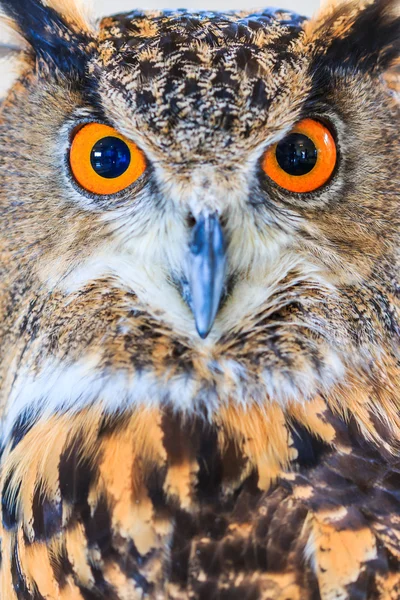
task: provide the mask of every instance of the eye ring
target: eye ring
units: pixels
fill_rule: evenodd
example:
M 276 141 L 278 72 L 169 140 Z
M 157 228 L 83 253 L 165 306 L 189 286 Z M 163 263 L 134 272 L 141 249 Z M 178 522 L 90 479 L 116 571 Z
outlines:
M 79 129 L 72 140 L 69 156 L 70 168 L 75 179 L 80 186 L 87 191 L 99 195 L 111 195 L 119 192 L 133 184 L 146 170 L 146 161 L 143 153 L 136 145 L 122 135 L 112 127 L 101 123 L 88 123 Z
M 310 193 L 320 188 L 330 180 L 335 169 L 337 161 L 337 150 L 335 141 L 329 129 L 320 122 L 313 119 L 308 118 L 301 121 L 296 125 L 288 136 L 267 150 L 262 162 L 262 167 L 267 176 L 283 189 L 296 193 Z M 307 140 L 311 142 L 308 146 L 309 151 L 313 146 L 315 151 L 311 160 L 306 151 L 306 160 L 301 154 L 301 148 L 307 145 Z M 304 160 L 299 160 L 302 166 L 298 173 L 294 174 L 299 165 L 296 159 L 300 158 Z M 293 153 L 284 164 L 285 153 Z M 288 169 L 289 163 L 294 167 Z

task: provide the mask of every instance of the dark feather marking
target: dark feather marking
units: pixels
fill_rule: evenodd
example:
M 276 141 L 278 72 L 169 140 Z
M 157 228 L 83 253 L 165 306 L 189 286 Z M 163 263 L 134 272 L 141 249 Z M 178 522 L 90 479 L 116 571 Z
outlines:
M 356 600 L 379 600 L 383 597 L 376 587 L 376 581 L 375 576 L 379 573 L 383 575 L 387 575 L 388 567 L 387 562 L 384 557 L 378 555 L 378 558 L 365 563 L 365 569 L 360 574 L 357 580 L 351 584 L 347 586 L 348 598 Z
M 50 557 L 50 561 L 53 571 L 55 580 L 62 590 L 67 584 L 67 577 L 74 574 L 73 568 L 68 556 L 65 546 L 63 545 L 59 553 L 55 553 Z
M 95 590 L 98 595 L 93 597 L 93 598 L 112 600 L 120 600 L 120 597 L 117 593 L 113 586 L 106 582 L 102 573 L 99 569 L 92 567 L 92 572 L 94 577 L 95 583 Z M 89 599 L 84 596 L 85 600 L 89 600 Z
M 229 587 L 220 589 L 215 581 L 208 581 L 204 583 L 196 583 L 194 587 L 196 591 L 196 600 L 261 600 L 261 593 L 258 585 L 253 583 L 249 582 L 237 587 Z
M 13 426 L 11 433 L 11 451 L 15 448 L 29 432 L 34 426 L 36 422 L 36 419 L 30 410 L 27 410 L 19 415 Z
M 47 498 L 40 486 L 38 486 L 35 491 L 32 503 L 33 521 L 33 529 L 36 541 L 47 541 L 62 530 L 62 502 L 54 502 Z
M 103 557 L 106 557 L 111 550 L 112 546 L 111 533 L 111 517 L 106 498 L 101 497 L 98 502 L 92 516 L 89 511 L 84 511 L 82 516 L 89 547 L 98 546 Z
M 98 436 L 99 438 L 108 436 L 113 434 L 117 430 L 123 428 L 126 423 L 126 415 L 118 412 L 117 413 L 104 415 L 101 419 L 98 432 Z
M 376 69 L 382 71 L 388 68 L 393 61 L 400 56 L 400 17 L 389 16 L 388 11 L 394 10 L 395 4 L 394 0 L 377 0 L 361 11 L 353 25 L 345 35 L 335 37 L 323 55 L 317 56 L 314 66 L 326 66 L 330 68 L 339 68 L 352 70 L 356 68 L 369 73 Z M 323 25 L 328 30 L 341 15 L 345 15 L 349 9 L 345 6 L 334 13 L 330 20 Z
M 196 596 L 195 595 L 196 600 L 219 600 L 218 591 L 215 581 L 207 581 L 203 583 L 198 583 L 194 585 Z
M 217 431 L 206 426 L 201 437 L 199 449 L 197 457 L 199 468 L 196 487 L 198 498 L 203 502 L 209 500 L 216 499 L 220 491 L 223 480 L 223 464 L 220 452 Z
M 151 468 L 145 473 L 144 484 L 146 486 L 149 497 L 157 514 L 160 514 L 168 510 L 168 501 L 163 487 L 167 473 L 167 466 L 161 468 L 157 467 Z
M 228 484 L 235 483 L 240 480 L 242 474 L 246 468 L 249 459 L 233 440 L 228 439 L 225 444 L 222 460 L 223 460 L 223 483 Z
M 167 454 L 167 460 L 169 465 L 179 465 L 185 458 L 189 454 L 195 454 L 205 432 L 209 428 L 201 417 L 192 417 L 189 419 L 165 409 L 163 415 L 161 427 L 163 434 L 163 444 Z
M 258 585 L 249 581 L 244 583 L 245 584 L 233 588 L 223 589 L 219 592 L 219 596 L 220 600 L 259 600 L 262 598 L 260 589 Z
M 251 98 L 251 103 L 256 106 L 262 108 L 267 109 L 270 105 L 272 101 L 268 96 L 266 92 L 266 83 L 262 79 L 258 79 L 254 84 L 253 90 Z
M 103 600 L 107 598 L 107 600 L 120 600 L 120 598 L 113 586 L 105 581 L 102 571 L 98 568 L 92 565 L 90 568 L 93 576 L 94 583 L 94 587 L 89 589 L 85 587 L 77 580 L 75 582 L 79 590 L 81 595 L 84 600 Z M 101 521 L 98 517 L 89 532 L 92 536 L 92 543 L 94 543 L 94 539 L 97 538 L 97 543 L 104 553 L 112 557 L 112 552 L 110 549 L 109 539 L 103 528 L 101 533 L 96 536 L 94 532 L 94 528 L 98 523 L 101 527 Z M 67 558 L 67 567 L 69 570 L 71 566 Z M 85 525 L 86 533 L 88 535 L 88 530 Z
M 39 58 L 65 72 L 72 71 L 83 76 L 90 53 L 90 38 L 86 33 L 73 31 L 64 20 L 53 8 L 45 6 L 38 0 L 1 0 L 0 5 L 4 12 L 15 22 L 34 51 Z
M 189 564 L 191 548 L 191 541 L 197 532 L 197 528 L 195 521 L 191 515 L 183 511 L 177 511 L 175 515 L 175 521 L 174 534 L 171 547 L 171 570 L 169 576 L 170 581 L 185 587 L 187 586 L 189 570 Z
M 214 541 L 220 541 L 224 536 L 229 526 L 229 521 L 224 514 L 219 514 L 213 509 L 209 509 L 211 510 L 207 510 L 200 515 L 199 524 L 199 529 L 205 532 L 208 538 Z
M 130 551 L 122 557 L 113 545 L 111 516 L 107 501 L 105 497 L 100 497 L 92 516 L 89 510 L 82 511 L 82 518 L 89 547 L 98 547 L 104 561 L 114 562 L 118 564 L 122 572 L 129 578 L 135 581 L 136 585 L 142 589 L 144 593 L 150 593 L 152 586 L 139 571 L 138 564 L 144 565 L 147 557 L 142 557 L 137 551 L 133 544 L 130 544 Z M 99 580 L 100 572 L 96 572 L 92 570 L 97 578 L 96 584 L 97 588 L 103 589 L 107 584 Z M 112 592 L 107 590 L 107 595 L 103 596 L 113 599 Z
M 83 440 L 78 436 L 62 454 L 60 459 L 59 468 L 59 476 L 60 490 L 62 498 L 68 502 L 78 507 L 86 505 L 90 485 L 96 476 L 96 471 L 89 458 L 82 455 L 81 449 Z
M 115 551 L 113 555 L 113 559 L 118 565 L 122 573 L 128 578 L 134 581 L 137 588 L 140 588 L 144 594 L 151 594 L 154 588 L 154 584 L 147 581 L 147 579 L 140 572 L 139 567 L 143 567 L 147 560 L 152 555 L 151 551 L 147 557 L 142 557 L 138 552 L 133 543 L 132 543 L 127 554 L 121 555 Z
M 83 599 L 84 600 L 104 600 L 104 596 L 101 595 L 98 591 L 94 590 L 90 590 L 81 586 L 78 586 L 79 588 L 80 593 Z
M 160 73 L 160 67 L 154 64 L 147 60 L 145 60 L 140 63 L 140 73 L 142 78 L 143 76 L 143 79 L 150 80 L 152 79 Z M 126 61 L 126 65 L 130 63 Z M 137 62 L 137 58 L 136 60 L 133 62 Z
M 78 586 L 81 595 L 84 600 L 120 600 L 112 588 L 110 592 L 110 586 L 105 585 L 101 584 L 100 588 L 89 589 L 81 587 L 83 586 Z
M 2 511 L 2 522 L 5 529 L 9 531 L 15 529 L 17 525 L 17 501 L 21 488 L 21 482 L 19 482 L 13 494 L 11 496 L 11 485 L 14 473 L 15 472 L 11 470 L 7 475 L 4 482 L 1 495 Z
M 94 586 L 89 589 L 83 585 L 79 581 L 74 575 L 75 584 L 78 588 L 83 600 L 120 600 L 120 598 L 113 586 L 106 582 L 100 569 L 99 569 L 91 565 L 91 570 L 94 582 Z M 56 566 L 55 575 L 62 589 L 65 578 L 63 580 L 63 575 L 67 575 L 73 572 L 71 564 L 66 555 L 63 555 L 63 561 Z
M 287 504 L 281 501 L 280 489 L 274 495 L 271 509 L 268 505 L 270 512 L 268 522 L 265 523 L 264 528 L 265 537 L 264 542 L 267 550 L 266 555 L 266 561 L 268 565 L 268 570 L 274 572 L 284 572 L 288 568 L 288 564 L 294 548 L 301 533 L 308 511 L 307 507 L 303 505 L 296 506 L 292 511 L 287 511 Z M 258 537 L 259 543 L 261 542 L 260 535 L 258 531 Z
M 323 456 L 333 448 L 320 440 L 304 427 L 298 423 L 293 423 L 291 426 L 291 430 L 294 446 L 298 452 L 298 456 L 296 461 L 299 466 L 305 468 L 311 468 L 317 466 Z

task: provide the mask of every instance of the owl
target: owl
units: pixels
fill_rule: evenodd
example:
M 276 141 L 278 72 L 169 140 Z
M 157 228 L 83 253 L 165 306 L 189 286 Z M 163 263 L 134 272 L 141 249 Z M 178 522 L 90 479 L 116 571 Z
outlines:
M 73 0 L 0 0 L 4 23 L 12 33 L 12 46 L 18 57 L 18 77 L 2 103 L 0 115 L 0 600 L 396 600 L 400 598 L 400 76 L 400 7 L 397 0 L 329 1 L 312 20 L 278 9 L 239 12 L 135 11 L 95 21 Z

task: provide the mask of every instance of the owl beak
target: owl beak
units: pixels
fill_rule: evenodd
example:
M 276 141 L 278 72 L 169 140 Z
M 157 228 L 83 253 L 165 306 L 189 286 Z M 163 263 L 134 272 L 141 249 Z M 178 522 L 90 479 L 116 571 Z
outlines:
M 197 330 L 201 338 L 206 339 L 214 323 L 220 304 L 225 282 L 226 260 L 225 245 L 223 232 L 217 214 L 201 214 L 196 221 L 192 231 L 189 258 L 189 277 L 190 295 L 189 304 L 194 316 Z

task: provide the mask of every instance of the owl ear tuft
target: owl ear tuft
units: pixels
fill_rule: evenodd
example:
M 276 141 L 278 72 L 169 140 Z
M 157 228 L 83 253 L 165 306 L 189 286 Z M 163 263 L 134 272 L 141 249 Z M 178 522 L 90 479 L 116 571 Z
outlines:
M 400 0 L 356 0 L 352 1 L 338 0 L 325 0 L 321 13 L 308 25 L 314 47 L 319 61 L 328 66 L 356 69 L 371 72 L 385 72 L 400 56 Z
M 0 0 L 0 8 L 6 19 L 6 24 L 14 29 L 25 41 L 29 50 L 42 63 L 65 72 L 75 71 L 79 73 L 84 70 L 91 50 L 94 46 L 94 38 L 90 23 L 80 5 L 72 0 Z

